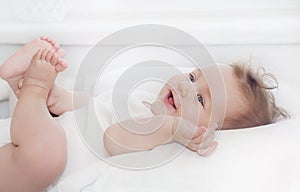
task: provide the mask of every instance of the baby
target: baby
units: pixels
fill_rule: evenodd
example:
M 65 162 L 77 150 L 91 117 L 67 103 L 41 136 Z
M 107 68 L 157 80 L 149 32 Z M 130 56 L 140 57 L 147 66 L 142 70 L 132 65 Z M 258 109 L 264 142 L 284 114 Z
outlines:
M 47 105 L 51 100 L 52 95 L 49 98 L 49 92 L 56 90 L 53 84 L 58 73 L 65 70 L 67 65 L 61 58 L 63 55 L 57 44 L 50 39 L 46 38 L 42 38 L 28 44 L 20 50 L 1 67 L 0 74 L 2 78 L 6 79 L 19 98 L 11 120 L 11 142 L 5 145 L 0 148 L 0 191 L 43 191 L 48 186 L 61 174 L 64 169 L 67 157 L 66 139 L 64 130 L 61 127 L 51 116 Z M 21 91 L 18 91 L 18 81 L 24 78 Z M 54 106 L 53 111 L 58 111 Z
M 0 77 L 7 81 L 19 99 L 12 117 L 11 130 L 11 138 L 12 142 L 0 148 L 0 191 L 42 191 L 58 177 L 63 170 L 66 162 L 66 140 L 64 132 L 60 125 L 51 117 L 50 113 L 57 115 L 80 107 L 83 103 L 72 104 L 72 93 L 54 84 L 57 73 L 66 70 L 67 64 L 60 58 L 64 57 L 64 53 L 56 42 L 49 38 L 43 37 L 26 45 L 4 63 L 0 69 Z M 205 76 L 212 69 L 208 68 L 202 70 L 197 69 L 188 74 L 173 76 L 161 90 L 156 101 L 149 107 L 155 116 L 148 118 L 128 120 L 112 125 L 104 133 L 104 144 L 108 154 L 113 155 L 136 151 L 153 149 L 157 146 L 173 142 L 177 142 L 198 153 L 205 156 L 210 155 L 218 145 L 214 138 L 215 131 L 223 119 L 212 117 L 212 101 L 211 91 Z M 235 64 L 231 66 L 223 65 L 218 66 L 224 80 L 226 96 L 226 107 L 224 121 L 221 128 L 228 129 L 243 128 L 271 123 L 282 117 L 287 117 L 285 111 L 276 106 L 273 96 L 265 90 L 273 88 L 264 84 L 260 77 L 248 67 Z M 15 180 L 19 182 L 15 185 L 10 185 Z M 43 152 L 46 148 L 48 153 Z
M 232 65 L 218 65 L 225 87 L 225 95 L 219 95 L 226 98 L 223 100 L 226 105 L 224 116 L 220 115 L 215 115 L 212 110 L 215 103 L 212 98 L 211 89 L 206 78 L 216 68 L 212 66 L 200 69 L 196 69 L 190 73 L 177 75 L 171 78 L 162 88 L 157 98 L 157 101 L 149 106 L 154 115 L 153 117 L 149 118 L 140 119 L 136 122 L 131 120 L 112 125 L 106 130 L 104 137 L 104 144 L 107 151 L 110 155 L 113 155 L 135 151 L 152 149 L 159 145 L 177 141 L 193 151 L 197 151 L 200 155 L 205 156 L 209 155 L 213 152 L 217 145 L 215 139 L 215 130 L 219 127 L 224 130 L 251 127 L 273 123 L 277 120 L 289 117 L 288 113 L 283 109 L 277 106 L 273 94 L 267 91 L 277 87 L 277 81 L 273 75 L 265 73 L 263 69 L 259 69 L 255 72 L 249 65 L 234 64 Z M 264 80 L 273 80 L 276 85 L 267 85 Z M 220 112 L 223 109 L 217 108 Z

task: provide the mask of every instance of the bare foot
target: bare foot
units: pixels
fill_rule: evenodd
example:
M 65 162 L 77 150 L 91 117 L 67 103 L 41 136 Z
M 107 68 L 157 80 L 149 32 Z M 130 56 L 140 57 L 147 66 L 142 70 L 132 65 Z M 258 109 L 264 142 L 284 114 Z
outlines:
M 73 107 L 71 99 L 72 99 L 73 93 L 61 87 L 54 84 L 53 85 L 49 92 L 47 103 L 48 110 L 52 113 L 56 115 L 60 115 L 65 112 L 73 110 Z M 55 71 L 57 72 L 64 71 L 67 67 L 67 63 L 59 58 L 57 53 L 53 53 L 52 59 L 50 60 L 52 65 L 55 66 Z M 23 78 L 18 81 L 18 88 L 15 92 L 16 96 L 19 97 L 21 92 L 21 88 L 23 87 L 24 78 Z M 43 50 L 42 54 L 46 54 L 47 52 L 46 61 L 48 61 L 51 56 L 51 50 L 49 54 L 48 55 L 47 50 Z
M 58 54 L 46 49 L 42 49 L 37 51 L 37 53 L 33 56 L 28 69 L 24 75 L 24 81 L 22 87 L 34 86 L 37 89 L 43 90 L 41 91 L 44 92 L 48 95 L 55 81 L 58 72 L 64 71 L 67 67 L 65 63 L 60 59 Z M 22 90 L 21 88 L 21 93 L 19 94 L 22 94 Z
M 7 61 L 1 65 L 0 70 L 0 77 L 7 81 L 10 85 L 15 94 L 18 89 L 18 84 L 21 78 L 22 80 L 24 76 L 24 75 L 28 68 L 30 64 L 32 57 L 37 51 L 37 50 L 46 48 L 47 49 L 51 51 L 56 53 L 59 57 L 64 57 L 65 53 L 62 49 L 61 51 L 59 44 L 55 42 L 55 41 L 48 37 L 41 37 L 40 39 L 36 39 L 32 41 L 24 46 L 13 55 L 7 59 Z M 61 69 L 56 69 L 59 70 Z

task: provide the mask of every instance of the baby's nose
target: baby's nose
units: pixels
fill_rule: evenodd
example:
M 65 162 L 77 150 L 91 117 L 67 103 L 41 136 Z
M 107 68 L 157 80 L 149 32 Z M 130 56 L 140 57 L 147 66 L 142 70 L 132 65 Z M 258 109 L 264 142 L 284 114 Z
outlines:
M 190 93 L 193 88 L 191 84 L 192 83 L 186 82 L 182 81 L 184 82 L 180 82 L 178 87 L 179 93 L 181 96 L 181 97 L 185 97 Z

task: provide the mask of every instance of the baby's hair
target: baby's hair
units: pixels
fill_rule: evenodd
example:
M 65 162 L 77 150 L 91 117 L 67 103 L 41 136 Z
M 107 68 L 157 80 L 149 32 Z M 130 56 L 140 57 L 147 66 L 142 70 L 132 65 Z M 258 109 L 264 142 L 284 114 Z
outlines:
M 274 96 L 271 90 L 278 88 L 278 83 L 274 75 L 270 73 L 266 73 L 264 68 L 260 67 L 254 70 L 250 63 L 242 62 L 232 63 L 231 66 L 241 92 L 242 101 L 244 105 L 238 114 L 231 115 L 225 119 L 224 124 L 228 128 L 242 128 L 251 127 L 269 124 L 285 118 L 290 118 L 290 117 L 286 110 L 280 107 L 276 104 Z

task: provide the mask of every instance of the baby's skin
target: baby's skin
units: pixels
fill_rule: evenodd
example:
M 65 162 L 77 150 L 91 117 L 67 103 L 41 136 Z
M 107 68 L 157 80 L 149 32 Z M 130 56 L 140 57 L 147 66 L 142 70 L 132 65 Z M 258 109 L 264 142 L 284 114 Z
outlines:
M 5 80 L 6 80 L 18 98 L 20 93 L 20 88 L 22 87 L 24 75 L 28 69 L 32 56 L 36 53 L 38 49 L 42 49 L 44 48 L 48 50 L 52 53 L 57 57 L 60 64 L 56 66 L 55 70 L 60 71 L 67 67 L 67 63 L 62 59 L 65 55 L 65 51 L 61 49 L 59 44 L 51 38 L 47 37 L 41 37 L 30 42 L 24 46 L 20 49 L 3 63 L 0 68 L 0 77 Z M 59 115 L 67 111 L 73 110 L 72 96 L 72 92 L 54 84 L 49 92 L 49 96 L 47 101 L 47 105 L 50 112 L 56 115 Z
M 33 57 L 24 74 L 19 73 L 20 77 L 24 78 L 23 84 L 19 94 L 19 98 L 14 111 L 11 122 L 11 138 L 12 142 L 0 148 L 0 191 L 12 191 L 37 192 L 45 190 L 63 171 L 66 163 L 67 155 L 67 149 L 65 132 L 62 128 L 51 116 L 48 110 L 47 102 L 49 93 L 53 85 L 58 73 L 66 69 L 65 63 L 60 60 L 58 54 L 46 49 L 40 49 Z M 17 77 L 13 75 L 10 76 L 7 74 L 8 79 Z M 15 83 L 11 79 L 11 83 Z

